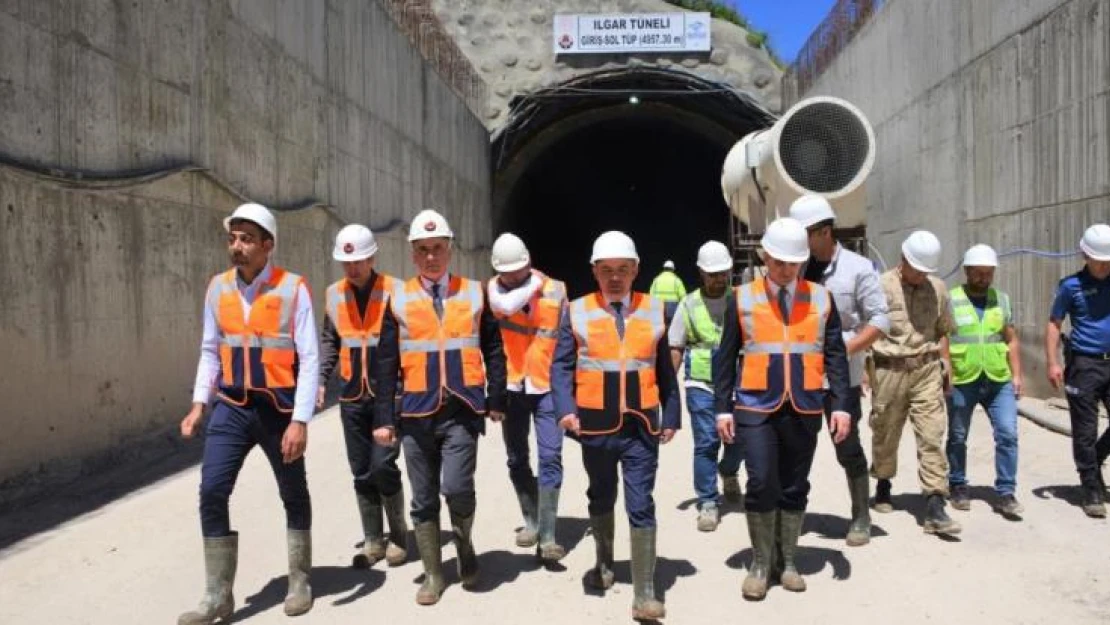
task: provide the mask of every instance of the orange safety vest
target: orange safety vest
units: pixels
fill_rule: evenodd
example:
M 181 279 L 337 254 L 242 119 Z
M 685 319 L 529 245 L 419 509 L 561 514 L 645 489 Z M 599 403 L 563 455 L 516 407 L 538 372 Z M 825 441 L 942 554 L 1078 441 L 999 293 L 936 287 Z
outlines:
M 561 312 L 566 299 L 566 290 L 563 283 L 537 272 L 535 273 L 543 280 L 538 297 L 528 313 L 521 310 L 509 316 L 497 314 L 507 362 L 507 380 L 509 385 L 523 390 L 526 377 L 537 390 L 550 391 L 550 370 L 554 357 Z M 496 277 L 490 280 L 489 289 L 496 289 Z
M 484 362 L 480 346 L 480 321 L 484 306 L 483 285 L 479 282 L 451 275 L 447 293 L 443 295 L 443 319 L 437 316 L 431 296 L 424 287 L 420 278 L 416 277 L 394 287 L 391 306 L 398 325 L 402 376 L 401 417 L 420 417 L 434 415 L 445 402 L 445 391 L 467 403 L 479 415 L 487 411 L 485 388 L 486 383 Z
M 736 288 L 736 299 L 742 342 L 740 372 L 735 394 L 736 410 L 765 415 L 776 412 L 789 400 L 796 413 L 819 416 L 823 411 L 824 353 L 825 328 L 831 311 L 831 295 L 823 286 L 799 279 L 793 298 L 789 322 L 785 322 L 776 300 L 769 297 L 765 277 Z
M 331 285 L 326 294 L 327 312 L 340 338 L 339 359 L 339 376 L 344 382 L 339 401 L 351 402 L 375 395 L 370 382 L 380 337 L 383 318 L 395 280 L 386 275 L 376 274 L 364 314 L 360 316 L 353 286 L 346 278 Z
M 618 333 L 615 320 L 602 293 L 596 292 L 575 300 L 570 304 L 569 315 L 577 347 L 577 363 L 575 375 L 577 409 L 581 434 L 598 435 L 616 433 L 622 428 L 626 413 L 640 418 L 653 435 L 660 432 L 659 416 L 660 400 L 656 377 L 656 358 L 659 341 L 663 339 L 666 329 L 663 304 L 660 300 L 642 293 L 633 293 L 625 321 L 625 331 L 623 341 Z
M 219 397 L 233 404 L 243 406 L 249 402 L 251 392 L 266 394 L 280 413 L 291 414 L 293 410 L 298 364 L 294 338 L 295 313 L 299 288 L 305 282 L 300 276 L 275 266 L 268 281 L 263 285 L 246 316 L 237 281 L 236 269 L 232 269 L 215 277 L 209 286 L 207 300 L 215 314 L 218 328 L 221 372 L 219 384 Z

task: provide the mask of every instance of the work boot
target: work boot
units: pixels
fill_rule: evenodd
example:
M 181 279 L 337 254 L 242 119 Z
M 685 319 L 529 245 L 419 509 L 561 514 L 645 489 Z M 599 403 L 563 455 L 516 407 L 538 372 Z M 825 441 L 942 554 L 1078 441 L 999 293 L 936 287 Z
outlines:
M 778 510 L 778 531 L 777 542 L 781 556 L 781 561 L 776 568 L 780 571 L 778 576 L 784 589 L 794 592 L 803 592 L 807 589 L 804 579 L 796 569 L 795 558 L 798 540 L 801 532 L 804 519 L 804 511 Z
M 893 507 L 891 495 L 891 483 L 889 479 L 878 479 L 874 501 L 874 511 L 881 513 L 889 513 L 893 511 Z
M 479 571 L 479 565 L 471 538 L 474 517 L 472 513 L 467 519 L 452 513 L 451 520 L 456 548 L 458 574 L 464 589 L 472 590 L 478 581 Z
M 634 528 L 630 529 L 631 545 L 631 569 L 634 591 L 634 601 L 632 609 L 632 618 L 644 620 L 656 620 L 665 617 L 665 608 L 663 603 L 657 599 L 654 587 L 654 577 L 656 561 L 656 528 Z
M 556 562 L 562 559 L 566 554 L 565 548 L 556 542 L 555 530 L 557 519 L 557 513 L 560 489 L 556 488 L 539 488 L 538 515 L 538 555 L 541 560 L 547 562 Z
M 357 568 L 369 568 L 386 556 L 386 546 L 383 534 L 382 506 L 371 501 L 367 496 L 356 492 L 356 500 L 358 505 L 364 539 L 361 549 L 352 559 L 352 567 Z
M 968 486 L 965 484 L 959 484 L 952 487 L 949 499 L 951 504 L 954 509 L 964 511 L 970 510 L 970 499 Z
M 591 530 L 594 538 L 596 551 L 596 561 L 595 566 L 587 576 L 587 583 L 596 589 L 605 590 L 611 588 L 615 580 L 613 569 L 613 546 L 615 530 L 614 523 L 614 514 L 611 512 L 601 516 L 591 516 L 590 520 Z
M 516 490 L 517 496 L 524 520 L 524 527 L 517 532 L 515 541 L 518 547 L 528 548 L 536 546 L 538 542 L 538 531 L 537 527 L 538 507 L 536 486 L 534 482 L 527 490 Z
M 440 529 L 437 521 L 428 521 L 415 524 L 414 531 L 417 546 L 424 570 L 424 580 L 416 596 L 416 602 L 420 605 L 432 605 L 438 602 L 446 586 L 442 571 L 440 539 Z
M 392 567 L 399 566 L 405 563 L 408 558 L 408 528 L 405 516 L 404 494 L 403 489 L 399 489 L 395 494 L 383 498 L 384 509 L 389 528 L 389 541 L 385 550 L 385 558 L 388 565 Z
M 736 505 L 743 505 L 743 492 L 737 476 L 733 475 L 731 476 L 722 476 L 723 492 L 725 498 L 728 503 Z
M 742 595 L 745 599 L 754 600 L 762 600 L 766 595 L 770 569 L 773 564 L 773 557 L 775 546 L 775 524 L 776 512 L 748 512 L 746 515 L 749 535 L 753 552 L 753 559 L 747 575 L 743 581 L 742 590 Z
M 235 609 L 232 588 L 237 566 L 238 535 L 233 533 L 229 536 L 204 539 L 205 578 L 205 592 L 196 609 L 178 616 L 178 625 L 212 625 L 216 620 L 228 620 Z
M 1104 503 L 1103 488 L 1099 485 L 1084 485 L 1083 489 L 1082 508 L 1085 514 L 1090 517 L 1095 518 L 1105 518 L 1107 514 Z
M 705 505 L 699 511 L 697 519 L 697 529 L 702 532 L 710 532 L 715 531 L 718 527 L 720 522 L 719 515 L 719 511 L 717 507 L 713 505 Z
M 284 613 L 288 616 L 297 616 L 307 613 L 313 605 L 313 600 L 309 577 L 311 567 L 312 551 L 311 532 L 307 530 L 295 530 L 289 529 L 287 533 L 288 558 L 289 562 L 288 591 L 284 601 Z
M 1019 517 L 1024 511 L 1024 507 L 1016 499 L 1014 495 L 1010 494 L 1001 496 L 998 502 L 997 507 L 998 511 L 1003 515 L 1009 517 Z
M 926 510 L 923 527 L 925 533 L 934 534 L 958 534 L 962 529 L 959 523 L 950 518 L 945 511 L 944 497 L 939 494 L 930 494 L 927 498 Z
M 846 545 L 851 546 L 861 546 L 870 543 L 871 523 L 868 505 L 869 495 L 869 476 L 865 473 L 857 476 L 848 478 L 849 488 L 851 499 L 851 510 L 852 520 L 846 538 Z

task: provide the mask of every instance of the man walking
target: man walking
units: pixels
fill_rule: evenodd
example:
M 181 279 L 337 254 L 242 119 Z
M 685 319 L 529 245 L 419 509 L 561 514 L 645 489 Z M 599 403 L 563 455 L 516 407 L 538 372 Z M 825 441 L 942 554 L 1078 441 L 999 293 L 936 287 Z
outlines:
M 191 410 L 181 422 L 182 437 L 191 438 L 199 431 L 213 387 L 218 393 L 207 426 L 201 470 L 200 512 L 206 571 L 205 592 L 197 608 L 178 617 L 178 625 L 206 625 L 229 618 L 234 611 L 233 585 L 238 559 L 238 533 L 231 530 L 228 503 L 245 458 L 256 445 L 261 446 L 275 475 L 286 514 L 289 573 L 284 612 L 292 617 L 310 611 L 313 599 L 308 577 L 311 565 L 311 503 L 306 481 L 304 454 L 307 443 L 307 424 L 313 414 L 319 371 L 317 339 L 312 302 L 304 279 L 273 264 L 270 258 L 277 244 L 277 223 L 270 211 L 258 204 L 242 204 L 223 222 L 228 234 L 228 249 L 233 268 L 212 278 L 207 290 L 203 318 L 203 336 Z
M 722 458 L 718 459 L 722 446 L 716 427 L 716 414 L 712 387 L 712 358 L 717 349 L 727 305 L 726 300 L 733 261 L 726 245 L 710 240 L 699 249 L 697 260 L 702 286 L 682 300 L 668 333 L 673 365 L 677 371 L 685 358 L 685 378 L 686 402 L 691 421 L 694 440 L 693 473 L 698 512 L 697 527 L 699 531 L 715 531 L 719 524 L 718 473 L 722 478 L 725 497 L 732 503 L 741 503 L 742 493 L 737 476 L 742 459 L 742 450 L 738 444 L 725 444 Z
M 666 324 L 670 324 L 680 301 L 687 295 L 686 290 L 682 281 L 675 272 L 675 263 L 671 260 L 665 260 L 663 270 L 652 282 L 649 289 L 649 294 L 663 302 Z

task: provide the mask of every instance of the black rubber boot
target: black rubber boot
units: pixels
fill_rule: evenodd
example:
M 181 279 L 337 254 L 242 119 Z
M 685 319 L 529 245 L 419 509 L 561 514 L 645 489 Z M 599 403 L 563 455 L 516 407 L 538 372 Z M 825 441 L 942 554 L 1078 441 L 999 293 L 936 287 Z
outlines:
M 861 546 L 870 543 L 871 522 L 868 505 L 869 495 L 869 476 L 865 473 L 858 476 L 848 478 L 849 489 L 851 500 L 851 510 L 852 518 L 845 543 L 849 546 Z
M 644 620 L 656 620 L 665 617 L 665 605 L 655 597 L 654 578 L 656 559 L 656 528 L 630 528 L 631 546 L 631 569 L 634 591 L 634 601 L 632 609 L 632 618 Z
M 611 588 L 615 580 L 613 569 L 613 546 L 615 530 L 613 512 L 604 515 L 590 518 L 590 524 L 595 543 L 596 553 L 596 561 L 595 566 L 587 576 L 587 582 L 596 589 L 605 590 Z
M 421 605 L 433 605 L 438 602 L 446 586 L 442 571 L 442 562 L 440 540 L 440 530 L 438 522 L 432 521 L 415 524 L 414 531 L 417 546 L 424 569 L 424 580 L 416 596 L 416 602 Z

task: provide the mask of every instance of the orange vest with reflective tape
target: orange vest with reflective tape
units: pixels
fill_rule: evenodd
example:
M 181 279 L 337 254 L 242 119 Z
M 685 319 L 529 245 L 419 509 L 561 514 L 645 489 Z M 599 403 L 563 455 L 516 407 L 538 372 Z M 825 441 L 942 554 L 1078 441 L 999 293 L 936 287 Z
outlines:
M 799 279 L 790 307 L 791 311 L 789 321 L 785 322 L 776 299 L 770 297 L 765 277 L 736 288 L 736 298 L 742 344 L 739 379 L 736 388 L 736 411 L 768 415 L 777 411 L 788 401 L 796 412 L 807 415 L 819 415 L 823 412 L 824 352 L 825 329 L 831 310 L 831 295 L 823 286 Z
M 478 414 L 486 413 L 485 374 L 484 362 L 480 347 L 480 321 L 484 306 L 484 291 L 481 282 L 453 276 L 449 280 L 448 292 L 442 296 L 444 313 L 442 320 L 436 314 L 432 297 L 424 287 L 419 276 L 394 286 L 391 305 L 398 326 L 402 380 L 401 417 L 430 416 L 438 411 L 446 399 L 445 393 L 451 393 L 466 403 Z
M 664 306 L 660 300 L 642 293 L 633 293 L 625 319 L 624 339 L 619 336 L 614 316 L 601 293 L 595 292 L 570 303 L 569 315 L 577 347 L 577 362 L 575 375 L 576 401 L 582 434 L 595 435 L 616 433 L 622 428 L 626 414 L 638 417 L 652 434 L 659 434 L 659 392 L 656 379 L 656 359 L 658 344 L 665 334 Z
M 395 282 L 390 276 L 376 273 L 364 314 L 360 315 L 353 286 L 346 278 L 331 285 L 326 294 L 327 312 L 340 338 L 339 355 L 339 376 L 345 382 L 340 394 L 340 401 L 353 402 L 374 394 L 370 382 L 381 332 L 382 320 Z
M 249 308 L 249 314 L 244 314 L 244 306 L 237 282 L 237 271 L 232 269 L 215 277 L 209 287 L 207 298 L 215 314 L 218 328 L 220 365 L 219 396 L 230 403 L 241 406 L 249 403 L 249 392 L 263 393 L 281 413 L 291 414 L 293 409 L 298 363 L 294 339 L 295 313 L 299 288 L 305 282 L 301 277 L 274 266 L 269 279 L 262 285 L 256 298 Z
M 508 316 L 497 314 L 507 362 L 507 381 L 510 386 L 524 390 L 524 379 L 528 378 L 537 390 L 550 391 L 550 370 L 554 357 L 561 312 L 566 299 L 566 291 L 563 283 L 536 272 L 543 280 L 539 293 L 529 312 L 520 311 Z M 496 289 L 496 277 L 489 282 L 489 289 Z

